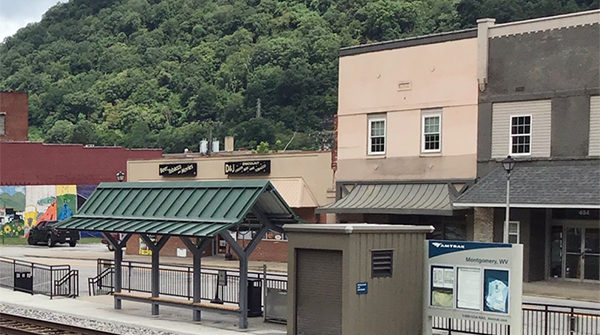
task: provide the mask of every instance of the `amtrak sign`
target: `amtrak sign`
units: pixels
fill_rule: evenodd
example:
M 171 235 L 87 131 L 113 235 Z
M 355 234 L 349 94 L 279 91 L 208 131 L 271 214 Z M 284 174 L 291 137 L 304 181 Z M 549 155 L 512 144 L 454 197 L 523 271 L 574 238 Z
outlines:
M 440 317 L 471 321 L 477 323 L 493 323 L 506 325 L 510 327 L 510 333 L 520 335 L 522 326 L 521 298 L 522 294 L 522 245 L 453 241 L 440 241 L 430 240 L 425 242 L 425 281 L 424 304 L 425 308 L 424 321 L 424 334 L 431 334 L 432 317 Z

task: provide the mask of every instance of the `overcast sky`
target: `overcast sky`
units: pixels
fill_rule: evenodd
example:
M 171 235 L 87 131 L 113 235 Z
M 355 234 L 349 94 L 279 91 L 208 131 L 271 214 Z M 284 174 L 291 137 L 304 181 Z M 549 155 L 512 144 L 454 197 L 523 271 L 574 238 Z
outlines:
M 4 41 L 5 37 L 10 36 L 16 33 L 18 29 L 25 27 L 28 23 L 39 22 L 41 19 L 43 14 L 51 7 L 60 2 L 66 2 L 69 0 L 0 0 L 0 42 Z

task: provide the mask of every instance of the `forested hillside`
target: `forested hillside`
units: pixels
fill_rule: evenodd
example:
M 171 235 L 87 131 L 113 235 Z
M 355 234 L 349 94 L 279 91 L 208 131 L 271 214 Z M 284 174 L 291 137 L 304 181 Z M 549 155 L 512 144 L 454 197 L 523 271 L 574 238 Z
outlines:
M 424 0 L 404 1 L 382 0 L 162 0 L 72 0 L 51 8 L 40 23 L 30 25 L 0 44 L 0 90 L 17 90 L 29 93 L 30 115 L 30 139 L 51 142 L 94 143 L 100 145 L 124 145 L 130 147 L 162 147 L 167 152 L 180 152 L 186 147 L 196 150 L 201 139 L 207 137 L 210 127 L 214 136 L 235 135 L 237 146 L 253 148 L 262 140 L 279 147 L 289 144 L 290 149 L 315 149 L 327 142 L 336 110 L 337 90 L 337 61 L 339 47 L 472 27 L 479 17 L 494 17 L 503 22 L 597 8 L 599 0 Z

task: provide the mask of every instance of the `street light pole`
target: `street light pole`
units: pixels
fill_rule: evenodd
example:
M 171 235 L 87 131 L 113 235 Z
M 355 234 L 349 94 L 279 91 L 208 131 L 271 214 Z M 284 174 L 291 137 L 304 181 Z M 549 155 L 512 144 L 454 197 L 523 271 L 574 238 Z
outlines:
M 509 230 L 510 208 L 510 179 L 511 173 L 514 168 L 516 162 L 510 155 L 502 161 L 503 167 L 507 173 L 506 192 L 506 207 L 505 220 L 503 230 L 503 243 L 509 243 Z

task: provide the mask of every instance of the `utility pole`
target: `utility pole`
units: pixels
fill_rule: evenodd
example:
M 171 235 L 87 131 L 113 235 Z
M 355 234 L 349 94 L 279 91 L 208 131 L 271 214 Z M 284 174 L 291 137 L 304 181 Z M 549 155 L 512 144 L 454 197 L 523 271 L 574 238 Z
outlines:
M 262 117 L 261 112 L 261 99 L 259 98 L 257 98 L 256 107 L 256 118 L 260 118 Z

